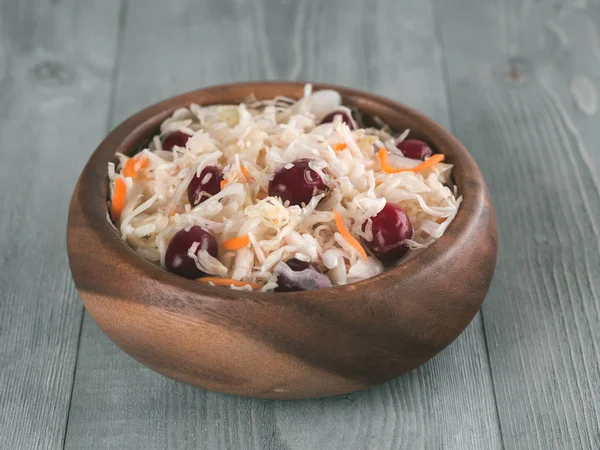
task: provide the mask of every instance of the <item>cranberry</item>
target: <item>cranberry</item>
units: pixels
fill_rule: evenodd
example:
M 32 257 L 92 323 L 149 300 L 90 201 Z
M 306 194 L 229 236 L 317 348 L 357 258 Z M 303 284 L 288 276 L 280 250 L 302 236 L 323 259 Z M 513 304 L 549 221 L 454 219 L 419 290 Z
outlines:
M 402 152 L 405 157 L 413 159 L 425 160 L 427 158 L 432 156 L 434 152 L 429 146 L 428 144 L 419 140 L 409 139 L 401 142 L 397 144 L 397 148 Z
M 207 275 L 197 267 L 194 260 L 188 256 L 188 252 L 194 243 L 200 243 L 196 252 L 196 256 L 202 250 L 206 250 L 212 256 L 216 258 L 218 255 L 218 246 L 216 238 L 199 226 L 193 226 L 189 231 L 181 230 L 174 235 L 167 248 L 165 258 L 165 262 L 167 270 L 190 279 L 195 279 Z
M 188 186 L 188 198 L 190 203 L 193 207 L 203 202 L 212 196 L 220 192 L 221 188 L 221 181 L 224 179 L 222 171 L 216 166 L 207 166 L 201 171 L 200 176 L 195 175 Z
M 310 159 L 299 159 L 292 163 L 293 167 L 286 169 L 285 166 L 277 170 L 274 177 L 269 185 L 268 191 L 270 196 L 275 196 L 280 197 L 283 202 L 288 201 L 293 205 L 308 204 L 313 196 L 326 191 L 327 187 L 323 181 L 320 175 L 309 167 Z
M 352 118 L 347 112 L 343 111 L 333 111 L 327 115 L 322 119 L 321 124 L 328 123 L 332 123 L 337 115 L 341 116 L 343 122 L 352 130 L 356 129 L 356 124 Z
M 180 131 L 175 131 L 164 139 L 162 143 L 163 150 L 170 151 L 176 146 L 181 147 L 185 147 L 188 140 L 191 136 L 187 134 Z
M 320 272 L 317 265 L 313 263 L 299 260 L 297 258 L 293 258 L 289 260 L 285 263 L 294 271 L 299 272 L 304 270 L 309 269 L 313 270 L 317 272 Z
M 373 235 L 371 241 L 365 241 L 377 258 L 384 262 L 391 262 L 399 259 L 406 254 L 409 248 L 403 241 L 412 238 L 413 233 L 413 229 L 410 221 L 404 210 L 398 205 L 391 203 L 386 203 L 385 207 L 375 216 L 371 218 Z M 363 232 L 367 223 L 363 224 Z
M 331 283 L 328 277 L 321 272 L 316 264 L 302 261 L 293 258 L 285 262 L 289 269 L 278 273 L 277 281 L 278 287 L 274 290 L 277 292 L 287 292 L 302 291 L 330 287 Z

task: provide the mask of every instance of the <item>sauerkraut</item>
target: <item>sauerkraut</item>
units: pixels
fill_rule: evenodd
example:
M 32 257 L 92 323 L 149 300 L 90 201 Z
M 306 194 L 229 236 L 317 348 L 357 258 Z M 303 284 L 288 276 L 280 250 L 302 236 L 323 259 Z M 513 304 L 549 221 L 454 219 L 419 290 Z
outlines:
M 395 136 L 388 126 L 363 127 L 357 113 L 343 106 L 340 94 L 331 90 L 313 91 L 308 84 L 303 98 L 297 101 L 282 97 L 260 101 L 249 99 L 240 105 L 190 106 L 176 111 L 164 122 L 147 147 L 133 157 L 117 154 L 117 161 L 109 164 L 111 218 L 124 240 L 141 256 L 173 272 L 211 284 L 250 290 L 299 290 L 347 284 L 375 276 L 401 261 L 390 261 L 373 242 L 395 236 L 395 226 L 383 214 L 386 205 L 394 206 L 392 213 L 407 216 L 410 233 L 394 244 L 411 250 L 425 248 L 442 236 L 456 215 L 462 201 L 451 181 L 452 166 L 443 162 L 440 154 L 424 161 L 404 157 L 401 142 L 410 137 L 410 130 L 396 130 L 402 133 Z M 176 245 L 173 241 L 177 233 L 189 236 Z M 298 289 L 283 289 L 282 280 Z M 188 273 L 177 269 L 187 264 Z

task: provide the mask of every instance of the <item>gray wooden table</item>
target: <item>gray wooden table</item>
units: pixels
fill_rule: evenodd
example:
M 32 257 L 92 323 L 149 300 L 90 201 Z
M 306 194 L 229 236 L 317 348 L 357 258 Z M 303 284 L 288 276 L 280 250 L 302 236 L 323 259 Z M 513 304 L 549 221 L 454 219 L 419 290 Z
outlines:
M 600 0 L 0 0 L 0 449 L 156 449 L 179 448 L 234 449 L 600 449 L 600 116 L 596 91 L 600 86 Z M 344 397 L 306 401 L 261 401 L 216 394 L 175 382 L 143 368 L 113 345 L 85 313 L 72 284 L 65 253 L 66 216 L 71 190 L 84 163 L 106 132 L 134 111 L 177 93 L 223 82 L 263 79 L 295 79 L 331 82 L 378 93 L 417 107 L 451 129 L 472 152 L 487 178 L 497 210 L 500 239 L 499 263 L 495 279 L 481 313 L 454 344 L 424 367 L 384 385 Z

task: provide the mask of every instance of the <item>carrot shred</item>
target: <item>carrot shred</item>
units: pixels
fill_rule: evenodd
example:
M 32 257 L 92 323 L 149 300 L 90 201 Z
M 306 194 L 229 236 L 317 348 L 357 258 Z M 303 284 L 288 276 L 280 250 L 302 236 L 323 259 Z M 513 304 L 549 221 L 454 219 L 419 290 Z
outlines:
M 347 148 L 347 144 L 345 143 L 337 143 L 334 147 L 335 150 L 339 151 L 343 150 Z
M 417 166 L 417 167 L 413 168 L 413 171 L 417 172 L 422 171 L 428 169 L 445 160 L 445 155 L 441 154 L 435 154 L 427 160 Z
M 206 284 L 212 283 L 217 286 L 229 286 L 233 285 L 237 287 L 242 287 L 247 285 L 251 286 L 253 290 L 257 290 L 262 288 L 262 285 L 255 283 L 245 282 L 238 280 L 225 278 L 211 277 L 205 277 L 203 278 L 198 278 L 196 281 Z
M 138 175 L 141 169 L 147 167 L 149 163 L 149 159 L 143 156 L 138 158 L 134 157 L 127 160 L 123 170 L 123 176 L 130 177 L 135 179 Z
M 124 167 L 123 171 L 123 175 L 127 177 L 133 177 L 136 175 L 135 168 L 135 159 L 133 158 L 129 158 L 131 159 L 128 159 Z
M 237 250 L 247 246 L 250 242 L 250 239 L 248 235 L 244 235 L 238 237 L 227 240 L 223 242 L 223 246 L 224 250 L 228 251 Z
M 220 182 L 220 189 L 223 190 L 227 184 L 228 182 L 229 181 L 225 180 L 225 179 Z
M 383 147 L 381 147 L 378 152 L 378 158 L 383 171 L 387 173 L 395 173 L 406 172 L 411 171 L 416 173 L 430 168 L 434 166 L 439 163 L 444 161 L 445 157 L 443 154 L 436 154 L 431 157 L 427 160 L 412 168 L 395 168 L 389 165 L 388 160 L 388 154 L 387 150 Z
M 115 181 L 114 194 L 113 194 L 111 210 L 111 215 L 114 220 L 120 220 L 121 214 L 125 204 L 126 192 L 126 186 L 124 180 L 121 178 L 117 178 Z
M 383 184 L 383 181 L 378 180 L 377 179 L 376 184 L 377 187 Z
M 263 191 L 259 191 L 256 195 L 256 199 L 261 200 L 262 200 L 268 197 L 268 195 L 267 193 Z
M 245 178 L 248 179 L 249 177 L 249 173 L 247 169 L 242 165 L 241 168 L 242 173 Z
M 340 215 L 338 211 L 334 210 L 334 215 L 335 223 L 339 232 L 342 236 L 351 246 L 355 248 L 360 255 L 365 259 L 367 259 L 367 255 L 364 249 L 361 245 L 350 233 L 344 224 L 342 216 Z

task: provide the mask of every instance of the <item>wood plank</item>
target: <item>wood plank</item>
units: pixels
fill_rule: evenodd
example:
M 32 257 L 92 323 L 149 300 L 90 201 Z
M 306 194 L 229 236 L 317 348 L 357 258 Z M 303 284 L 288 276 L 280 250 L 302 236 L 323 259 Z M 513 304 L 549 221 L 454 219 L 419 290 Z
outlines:
M 38 0 L 2 0 L 0 4 L 0 165 L 0 397 L 0 449 L 60 448 L 64 439 L 83 309 L 75 293 L 67 263 L 65 238 L 68 201 L 81 167 L 105 131 L 116 43 L 116 24 L 120 2 L 116 0 L 74 0 L 61 2 Z
M 319 400 L 288 402 L 261 401 L 222 395 L 179 384 L 143 368 L 116 348 L 86 315 L 83 327 L 66 448 L 79 448 L 84 442 L 87 448 L 228 448 L 232 449 L 393 448 L 498 449 L 501 443 L 480 317 L 447 351 L 419 370 L 377 388 L 344 397 Z M 211 2 L 131 0 L 129 8 L 119 78 L 115 117 L 118 121 L 147 105 L 168 96 L 207 85 L 238 80 L 273 78 L 296 78 L 339 83 L 380 93 L 414 105 L 447 125 L 448 117 L 439 52 L 433 31 L 431 1 L 351 1 Z
M 483 311 L 503 438 L 506 448 L 546 449 L 551 448 L 598 448 L 600 444 L 600 313 L 600 250 L 597 220 L 600 216 L 600 164 L 598 114 L 582 106 L 570 90 L 574 77 L 586 76 L 595 91 L 600 85 L 599 31 L 600 3 L 569 1 L 557 6 L 553 1 L 465 0 L 457 10 L 451 2 L 437 0 L 437 10 L 448 70 L 452 117 L 456 133 L 477 158 L 488 181 L 497 210 L 501 247 L 496 279 Z M 464 20 L 464 11 L 469 11 L 470 20 Z

